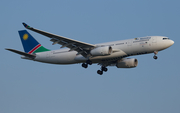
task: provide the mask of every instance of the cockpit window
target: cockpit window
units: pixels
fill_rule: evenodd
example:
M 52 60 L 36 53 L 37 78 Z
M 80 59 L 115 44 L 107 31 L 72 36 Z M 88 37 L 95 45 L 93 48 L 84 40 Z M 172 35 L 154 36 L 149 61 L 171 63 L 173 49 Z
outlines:
M 163 40 L 169 40 L 169 38 L 163 38 Z

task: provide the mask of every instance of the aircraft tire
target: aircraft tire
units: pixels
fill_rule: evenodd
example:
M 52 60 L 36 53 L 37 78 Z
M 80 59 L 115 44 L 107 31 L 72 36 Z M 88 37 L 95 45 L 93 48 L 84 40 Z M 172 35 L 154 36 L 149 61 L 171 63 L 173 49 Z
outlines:
M 83 62 L 82 67 L 87 68 L 88 66 L 89 65 L 84 63 Z
M 100 75 L 104 74 L 103 73 L 103 71 L 99 70 L 96 72 Z
M 157 56 L 153 56 L 154 59 L 156 60 L 158 57 Z
M 101 71 L 107 72 L 109 70 L 107 68 L 103 66 L 101 69 L 103 70 Z

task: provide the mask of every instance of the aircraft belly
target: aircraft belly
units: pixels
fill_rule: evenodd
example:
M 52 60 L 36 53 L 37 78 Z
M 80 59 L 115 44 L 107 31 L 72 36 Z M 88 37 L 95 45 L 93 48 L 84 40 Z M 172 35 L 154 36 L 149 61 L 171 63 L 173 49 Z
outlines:
M 60 64 L 73 64 L 78 62 L 73 59 L 76 57 L 77 52 L 73 51 L 74 52 L 67 52 L 59 54 L 56 55 L 57 62 Z

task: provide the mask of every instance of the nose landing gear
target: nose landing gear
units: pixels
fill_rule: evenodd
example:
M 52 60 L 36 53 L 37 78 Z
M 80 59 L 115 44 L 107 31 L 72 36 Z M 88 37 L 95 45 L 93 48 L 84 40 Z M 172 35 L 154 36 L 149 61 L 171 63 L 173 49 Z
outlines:
M 153 58 L 156 60 L 158 57 L 154 55 Z
M 153 57 L 155 60 L 159 57 L 155 56 L 158 54 L 158 51 L 154 51 L 154 56 Z

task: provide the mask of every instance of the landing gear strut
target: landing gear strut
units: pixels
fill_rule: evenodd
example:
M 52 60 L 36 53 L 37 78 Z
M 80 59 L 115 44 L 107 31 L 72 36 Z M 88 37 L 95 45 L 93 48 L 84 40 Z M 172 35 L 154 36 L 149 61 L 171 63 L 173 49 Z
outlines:
M 104 66 L 102 66 L 100 71 L 99 69 L 97 72 L 99 75 L 102 75 L 104 70 L 104 72 L 106 72 L 109 70 Z
M 87 60 L 86 63 L 90 65 L 92 65 L 92 61 L 91 60 Z
M 154 51 L 154 56 L 153 57 L 155 60 L 159 57 L 155 56 L 158 54 L 158 51 Z

